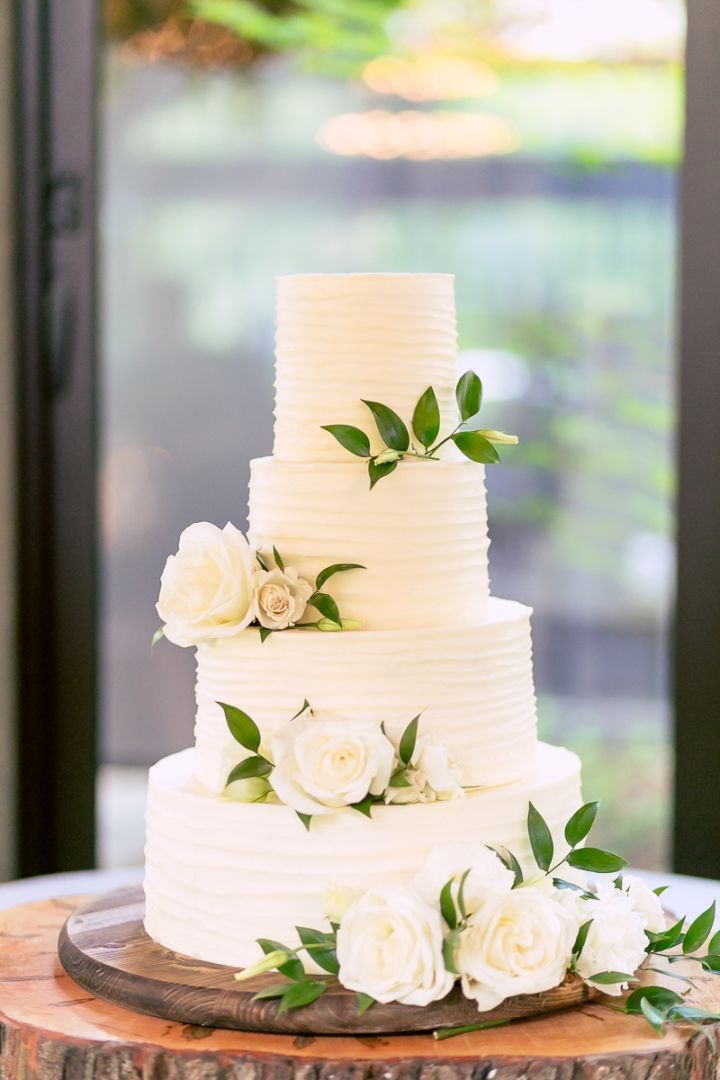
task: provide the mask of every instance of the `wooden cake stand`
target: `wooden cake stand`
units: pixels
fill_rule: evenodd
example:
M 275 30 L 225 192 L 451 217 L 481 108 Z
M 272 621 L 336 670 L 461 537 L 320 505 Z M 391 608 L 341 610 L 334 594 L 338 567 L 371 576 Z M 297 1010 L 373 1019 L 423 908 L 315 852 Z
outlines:
M 79 901 L 65 899 L 29 904 L 0 914 L 0 1080 L 273 1080 L 371 1080 L 466 1080 L 580 1080 L 626 1078 L 634 1080 L 693 1080 L 720 1076 L 717 1042 L 720 1024 L 703 1032 L 677 1027 L 658 1039 L 643 1020 L 614 1012 L 597 1002 L 441 1042 L 426 1034 L 382 1036 L 353 1035 L 329 1036 L 263 1034 L 176 1023 L 134 1012 L 85 992 L 61 967 L 57 953 L 58 934 Z M 720 1011 L 720 980 L 715 976 L 698 976 L 695 1001 L 707 1009 Z

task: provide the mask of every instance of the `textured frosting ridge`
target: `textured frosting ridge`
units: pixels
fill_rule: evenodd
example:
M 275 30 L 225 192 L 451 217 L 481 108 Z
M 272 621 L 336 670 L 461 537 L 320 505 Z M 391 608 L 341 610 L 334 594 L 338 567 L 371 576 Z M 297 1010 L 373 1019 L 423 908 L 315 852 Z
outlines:
M 439 274 L 322 274 L 281 277 L 277 280 L 275 455 L 280 459 L 347 462 L 347 453 L 320 426 L 332 423 L 354 424 L 371 433 L 376 430 L 362 399 L 379 400 L 409 420 L 418 397 L 431 384 L 437 393 L 445 428 L 450 427 L 455 414 L 453 393 L 456 374 L 456 328 L 453 275 Z M 373 439 L 373 453 L 383 448 L 376 435 Z
M 146 930 L 165 947 L 209 961 L 241 967 L 258 958 L 257 936 L 292 942 L 295 925 L 324 926 L 323 895 L 328 883 L 361 888 L 377 882 L 407 883 L 422 865 L 430 849 L 454 838 L 509 847 L 527 868 L 532 865 L 526 827 L 528 800 L 534 803 L 549 823 L 560 855 L 567 850 L 562 837 L 563 824 L 581 803 L 579 759 L 570 751 L 540 743 L 536 773 L 519 783 L 477 791 L 458 801 L 375 808 L 372 820 L 350 811 L 313 821 L 310 832 L 305 831 L 292 810 L 283 806 L 246 804 L 208 797 L 199 792 L 194 781 L 193 749 L 160 760 L 150 771 L 146 855 Z
M 411 718 L 422 711 L 421 732 L 442 742 L 461 764 L 464 786 L 501 785 L 532 773 L 535 764 L 536 722 L 531 656 L 530 609 L 513 602 L 492 598 L 486 620 L 471 627 L 417 629 L 405 632 L 367 631 L 339 634 L 279 634 L 263 645 L 253 629 L 231 639 L 202 644 L 197 651 L 196 765 L 198 781 L 207 792 L 222 791 L 230 769 L 246 755 L 230 735 L 218 701 L 237 706 L 250 714 L 266 737 L 293 716 L 306 697 L 320 714 L 382 718 L 389 735 L 397 741 Z
M 337 576 L 332 583 L 332 591 L 344 617 L 360 618 L 367 629 L 476 624 L 482 618 L 488 590 L 488 541 L 483 467 L 468 461 L 404 462 L 391 477 L 370 491 L 366 470 L 361 462 L 310 464 L 263 458 L 251 462 L 249 513 L 251 543 L 267 551 L 275 544 L 286 562 L 310 578 L 330 562 L 362 563 L 367 569 Z

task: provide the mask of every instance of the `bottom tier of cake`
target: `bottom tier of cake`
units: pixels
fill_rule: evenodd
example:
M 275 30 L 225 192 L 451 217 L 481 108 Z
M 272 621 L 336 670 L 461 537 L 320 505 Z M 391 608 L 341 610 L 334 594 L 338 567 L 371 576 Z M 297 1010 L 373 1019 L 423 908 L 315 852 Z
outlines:
M 308 832 L 292 810 L 282 805 L 243 803 L 202 793 L 194 778 L 194 750 L 188 749 L 159 761 L 150 771 L 148 799 L 145 888 L 147 933 L 163 946 L 190 957 L 242 968 L 261 955 L 255 939 L 263 936 L 287 943 L 296 942 L 295 925 L 324 928 L 323 898 L 330 885 L 364 888 L 373 883 L 407 883 L 423 864 L 431 849 L 457 840 L 507 846 L 527 868 L 532 865 L 526 825 L 529 800 L 537 806 L 554 833 L 558 853 L 564 852 L 563 825 L 581 803 L 579 758 L 567 750 L 540 743 L 535 773 L 527 779 L 499 787 L 472 790 L 463 800 L 373 808 L 372 820 L 352 810 L 313 819 Z
M 258 958 L 257 936 L 295 943 L 295 926 L 325 927 L 323 899 L 328 885 L 364 888 L 376 882 L 403 883 L 417 873 L 432 848 L 458 840 L 506 846 L 527 867 L 532 866 L 527 831 L 528 801 L 538 807 L 555 835 L 558 853 L 563 851 L 562 827 L 581 803 L 579 758 L 566 749 L 541 743 L 535 773 L 528 779 L 498 787 L 479 788 L 454 801 L 373 808 L 371 820 L 351 809 L 313 819 L 309 833 L 290 808 L 278 805 L 254 805 L 205 794 L 194 779 L 194 750 L 187 750 L 162 759 L 150 771 L 147 819 L 146 874 L 146 929 L 156 942 L 187 956 L 241 968 Z

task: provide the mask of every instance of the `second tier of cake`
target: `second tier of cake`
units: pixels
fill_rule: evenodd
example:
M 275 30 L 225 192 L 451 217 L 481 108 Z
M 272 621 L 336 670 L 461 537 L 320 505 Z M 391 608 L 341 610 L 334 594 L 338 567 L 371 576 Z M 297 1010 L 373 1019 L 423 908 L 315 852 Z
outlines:
M 421 733 L 443 743 L 461 765 L 463 783 L 469 787 L 508 783 L 532 772 L 535 762 L 536 720 L 532 670 L 530 622 L 531 609 L 515 602 L 491 598 L 485 619 L 470 626 L 337 633 L 293 632 L 276 634 L 262 644 L 256 629 L 248 629 L 235 637 L 201 644 L 197 653 L 197 705 L 196 736 L 198 780 L 208 792 L 221 792 L 230 769 L 247 754 L 232 738 L 218 701 L 239 707 L 254 719 L 266 739 L 297 712 L 305 699 L 319 715 L 382 721 L 390 737 L 398 740 L 408 722 L 420 712 Z

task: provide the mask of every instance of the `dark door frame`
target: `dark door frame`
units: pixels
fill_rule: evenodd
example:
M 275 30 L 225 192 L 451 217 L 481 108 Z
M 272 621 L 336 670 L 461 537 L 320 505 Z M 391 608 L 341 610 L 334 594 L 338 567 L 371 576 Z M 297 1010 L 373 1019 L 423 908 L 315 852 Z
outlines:
M 16 128 L 18 257 L 17 359 L 18 441 L 18 666 L 17 677 L 18 723 L 18 873 L 24 875 L 93 866 L 95 857 L 96 669 L 96 586 L 97 500 L 96 496 L 95 123 L 97 41 L 95 0 L 25 0 L 16 9 Z
M 675 746 L 675 810 L 672 865 L 676 871 L 720 879 L 720 110 L 717 105 L 720 76 L 720 7 L 715 0 L 689 0 L 686 85 L 686 129 L 682 200 L 678 402 L 677 593 L 674 652 Z

